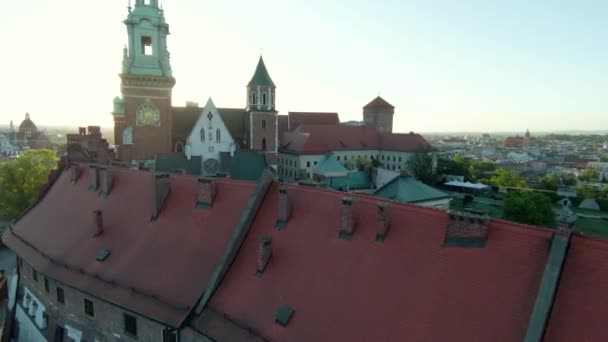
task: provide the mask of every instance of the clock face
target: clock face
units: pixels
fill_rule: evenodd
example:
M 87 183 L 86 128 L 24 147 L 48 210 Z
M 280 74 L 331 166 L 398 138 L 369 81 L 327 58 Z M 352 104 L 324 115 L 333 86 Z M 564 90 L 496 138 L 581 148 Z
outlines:
M 139 106 L 137 110 L 136 117 L 138 126 L 160 126 L 160 113 L 157 107 L 150 103 L 146 103 Z
M 204 170 L 207 175 L 212 175 L 216 174 L 219 170 L 219 164 L 217 160 L 218 159 L 211 158 L 207 159 L 203 162 L 203 166 Z

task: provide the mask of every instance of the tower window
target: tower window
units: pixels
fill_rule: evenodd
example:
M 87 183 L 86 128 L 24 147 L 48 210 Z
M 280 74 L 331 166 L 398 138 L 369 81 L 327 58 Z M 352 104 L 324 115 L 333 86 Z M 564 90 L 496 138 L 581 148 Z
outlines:
M 254 92 L 252 92 L 251 95 L 250 103 L 254 105 L 256 104 L 256 93 Z
M 145 55 L 152 55 L 152 41 L 151 37 L 146 36 L 142 36 L 141 38 L 142 54 Z
M 219 143 L 221 139 L 221 135 L 220 130 L 218 127 L 216 130 L 216 142 L 218 142 Z
M 267 104 L 267 93 L 263 93 L 262 96 L 262 104 L 265 105 Z
M 265 129 L 266 129 L 266 120 L 262 120 L 261 123 L 262 128 Z

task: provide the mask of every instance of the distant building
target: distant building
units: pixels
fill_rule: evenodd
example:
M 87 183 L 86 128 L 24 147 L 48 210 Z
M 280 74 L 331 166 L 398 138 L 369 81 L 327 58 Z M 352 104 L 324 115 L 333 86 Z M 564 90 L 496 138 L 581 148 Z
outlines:
M 1 149 L 0 151 L 6 155 L 15 155 L 26 149 L 52 149 L 52 145 L 46 135 L 43 131 L 39 131 L 36 125 L 32 120 L 29 113 L 26 113 L 24 119 L 20 124 L 17 130 L 14 129 L 12 120 L 10 123 L 8 131 L 0 133 L 5 138 L 0 138 Z
M 504 140 L 503 145 L 504 147 L 509 148 L 521 148 L 531 146 L 535 143 L 535 139 L 528 130 L 527 130 L 524 136 L 525 137 L 519 137 L 521 136 L 517 135 L 514 137 L 508 137 Z

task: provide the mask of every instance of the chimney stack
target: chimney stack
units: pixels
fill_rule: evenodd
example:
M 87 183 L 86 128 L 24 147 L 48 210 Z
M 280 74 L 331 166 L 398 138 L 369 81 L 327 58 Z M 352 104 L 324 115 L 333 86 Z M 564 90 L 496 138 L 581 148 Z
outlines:
M 285 228 L 290 217 L 291 212 L 291 208 L 288 189 L 285 187 L 281 186 L 279 189 L 278 217 L 277 219 L 276 226 L 280 231 Z
M 86 135 L 86 128 L 84 127 L 80 127 L 78 128 L 79 132 L 79 135 Z
M 391 223 L 389 208 L 389 204 L 384 202 L 379 202 L 377 208 L 377 227 L 378 229 L 376 237 L 376 242 L 384 242 L 386 236 Z
M 77 182 L 80 175 L 80 169 L 78 165 L 75 164 L 70 167 L 70 182 L 74 184 Z
M 105 198 L 108 196 L 111 189 L 113 183 L 113 179 L 112 174 L 110 169 L 106 167 L 101 170 L 101 183 L 100 196 L 104 197 Z
M 169 174 L 165 173 L 160 173 L 153 176 L 153 203 L 152 221 L 155 221 L 158 217 L 166 199 L 168 197 L 170 190 L 170 183 Z
M 450 213 L 449 216 L 444 243 L 444 247 L 478 248 L 484 248 L 487 241 L 490 224 L 489 219 L 485 216 L 479 216 L 470 214 L 458 213 Z
M 210 178 L 202 177 L 198 179 L 199 187 L 197 194 L 197 198 L 196 207 L 199 208 L 211 208 L 213 204 L 216 194 L 216 185 L 214 180 Z
M 272 241 L 270 237 L 266 236 L 263 236 L 258 239 L 258 254 L 257 263 L 256 276 L 260 277 L 263 273 L 272 255 Z
M 353 197 L 343 197 L 342 202 L 340 214 L 340 230 L 339 237 L 344 240 L 350 240 L 354 231 L 356 224 L 353 213 Z
M 102 211 L 100 210 L 95 210 L 93 213 L 95 227 L 95 231 L 93 237 L 95 237 L 100 236 L 103 232 L 103 224 Z
M 97 191 L 99 184 L 99 172 L 98 168 L 94 165 L 90 165 L 89 168 L 89 185 L 88 190 L 91 191 Z

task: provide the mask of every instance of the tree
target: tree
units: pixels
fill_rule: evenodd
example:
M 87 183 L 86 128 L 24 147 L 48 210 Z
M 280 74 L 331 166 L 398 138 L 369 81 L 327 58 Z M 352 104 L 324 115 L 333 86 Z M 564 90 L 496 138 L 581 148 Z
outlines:
M 541 193 L 530 191 L 514 191 L 507 194 L 504 201 L 504 215 L 506 219 L 521 223 L 547 227 L 554 227 L 555 223 L 555 215 L 552 209 L 552 203 L 548 196 Z
M 589 182 L 599 182 L 599 174 L 597 170 L 595 169 L 585 169 L 579 174 L 578 178 L 580 181 Z
M 356 161 L 356 166 L 359 171 L 369 170 L 372 166 L 372 161 L 367 157 L 363 157 L 359 156 Z
M 491 177 L 488 181 L 490 185 L 502 187 L 525 188 L 527 185 L 524 179 L 519 175 L 515 174 L 515 173 L 505 169 L 498 169 L 495 174 L 495 175 Z
M 585 185 L 581 183 L 576 187 L 577 195 L 577 196 L 587 198 L 594 198 L 598 197 L 598 192 L 594 187 L 587 185 Z
M 437 165 L 437 170 L 436 170 L 439 175 L 449 175 L 464 176 L 464 178 L 468 180 L 470 177 L 470 159 L 467 158 L 461 155 L 457 155 L 451 159 L 443 157 L 444 158 L 438 158 Z
M 496 165 L 492 162 L 480 160 L 481 161 L 474 161 L 470 164 L 469 171 L 470 177 L 472 181 L 478 181 L 481 179 L 485 178 L 485 174 L 493 172 L 496 170 Z
M 433 184 L 437 180 L 437 176 L 436 171 L 434 160 L 434 156 L 431 150 L 425 148 L 421 148 L 416 151 L 407 161 L 407 169 L 413 177 L 417 179 L 426 184 Z
M 556 177 L 552 175 L 548 175 L 540 178 L 539 180 L 541 184 L 543 189 L 552 191 L 556 191 L 557 190 L 559 181 L 558 181 L 557 177 Z
M 5 219 L 13 219 L 19 216 L 21 212 L 33 204 L 37 199 L 41 186 L 46 183 L 50 172 L 57 167 L 58 158 L 52 150 L 27 150 L 24 154 L 17 158 L 0 164 L 0 205 L 1 211 L 0 216 Z

